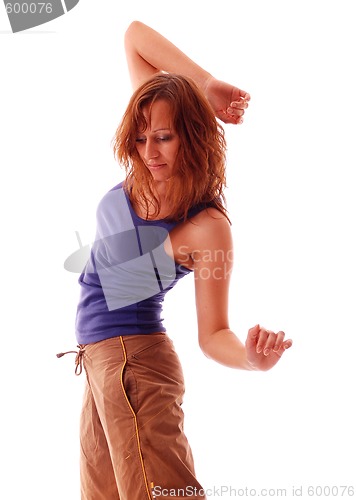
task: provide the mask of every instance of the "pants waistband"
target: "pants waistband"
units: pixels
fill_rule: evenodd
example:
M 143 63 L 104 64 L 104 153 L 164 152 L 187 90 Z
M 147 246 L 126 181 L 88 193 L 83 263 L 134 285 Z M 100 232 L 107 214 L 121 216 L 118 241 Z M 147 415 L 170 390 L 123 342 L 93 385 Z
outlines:
M 119 339 L 123 338 L 125 342 L 127 354 L 128 355 L 132 354 L 134 356 L 131 351 L 137 351 L 137 349 L 145 349 L 147 343 L 150 347 L 155 341 L 158 343 L 164 339 L 169 339 L 165 332 L 157 332 L 149 334 L 140 334 L 119 336 L 110 338 L 91 344 L 77 344 L 78 351 L 72 350 L 56 354 L 57 358 L 60 358 L 67 354 L 76 354 L 75 363 L 75 375 L 80 376 L 83 370 L 83 356 L 87 349 L 94 349 L 98 346 L 102 346 L 113 344 L 117 344 Z

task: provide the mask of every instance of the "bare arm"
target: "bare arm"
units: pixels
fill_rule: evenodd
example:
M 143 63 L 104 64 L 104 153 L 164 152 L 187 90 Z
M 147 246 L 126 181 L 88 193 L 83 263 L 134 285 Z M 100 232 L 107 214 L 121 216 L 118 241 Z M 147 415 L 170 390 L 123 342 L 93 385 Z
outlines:
M 192 78 L 202 89 L 212 75 L 199 66 L 188 57 L 178 48 L 156 31 L 144 24 L 138 21 L 134 21 L 129 27 L 125 35 L 125 47 L 130 75 L 133 87 L 136 88 L 148 78 L 154 74 L 162 70 L 168 72 L 181 74 Z
M 284 351 L 292 345 L 292 340 L 284 340 L 284 332 L 275 333 L 257 325 L 249 330 L 245 344 L 233 333 L 229 326 L 228 313 L 228 303 L 229 285 L 233 262 L 231 230 L 228 221 L 217 211 L 213 209 L 214 218 L 204 214 L 194 227 L 192 256 L 194 260 L 194 271 L 199 337 L 199 344 L 206 356 L 228 367 L 250 370 L 267 370 L 271 368 L 278 362 Z
M 125 47 L 128 67 L 132 84 L 135 89 L 156 73 L 161 71 L 180 74 L 191 78 L 202 89 L 214 110 L 217 117 L 226 123 L 242 123 L 242 116 L 250 98 L 249 94 L 227 83 L 218 80 L 193 61 L 171 42 L 156 31 L 139 21 L 133 21 L 125 33 Z

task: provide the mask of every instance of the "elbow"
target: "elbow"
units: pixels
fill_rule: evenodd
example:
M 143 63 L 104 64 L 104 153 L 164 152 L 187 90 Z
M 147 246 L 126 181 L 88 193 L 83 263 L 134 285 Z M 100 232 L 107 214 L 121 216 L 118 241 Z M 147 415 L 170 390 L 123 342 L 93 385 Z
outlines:
M 212 358 L 211 353 L 211 342 L 213 339 L 213 333 L 209 334 L 205 334 L 205 335 L 200 334 L 198 338 L 199 347 L 205 356 L 210 359 Z
M 199 346 L 201 350 L 206 357 L 209 357 L 206 351 L 205 346 L 206 342 L 199 339 Z
M 201 351 L 205 357 L 209 359 L 210 360 L 214 359 L 212 355 L 209 353 L 209 349 L 205 349 L 200 343 L 200 347 Z
M 221 351 L 222 347 L 227 340 L 234 336 L 228 325 L 224 325 L 222 328 L 207 332 L 199 332 L 198 338 L 199 346 L 201 350 L 205 356 L 211 359 L 216 359 L 217 353 Z
M 125 46 L 129 46 L 128 45 L 132 39 L 133 35 L 133 33 L 135 30 L 136 29 L 135 26 L 138 22 L 139 21 L 132 21 L 126 30 L 124 36 L 124 42 Z
M 147 27 L 140 21 L 134 20 L 128 26 L 124 35 L 124 46 L 126 51 L 130 53 L 131 51 L 135 51 L 145 37 L 145 31 Z
M 125 35 L 125 41 L 129 40 L 132 36 L 140 30 L 141 30 L 144 25 L 143 24 L 143 23 L 137 20 L 135 20 L 131 22 L 126 30 Z

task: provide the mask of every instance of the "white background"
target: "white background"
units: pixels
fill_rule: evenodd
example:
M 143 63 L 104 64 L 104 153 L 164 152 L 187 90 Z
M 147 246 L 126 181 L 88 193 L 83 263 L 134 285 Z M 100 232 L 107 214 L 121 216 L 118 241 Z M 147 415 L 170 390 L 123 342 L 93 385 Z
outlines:
M 277 367 L 268 373 L 247 373 L 227 369 L 205 358 L 197 345 L 193 284 L 191 276 L 179 284 L 166 300 L 165 324 L 180 356 L 186 376 L 186 432 L 193 448 L 198 478 L 206 488 L 226 486 L 237 489 L 286 488 L 292 497 L 293 488 L 302 487 L 306 498 L 308 486 L 355 485 L 355 254 L 355 145 L 356 81 L 354 72 L 356 37 L 352 1 L 304 0 L 240 0 L 166 2 L 137 0 L 131 2 L 83 0 L 65 16 L 26 32 L 12 34 L 5 10 L 0 5 L 1 235 L 1 446 L 2 463 L 0 493 L 2 499 L 79 500 L 78 427 L 84 377 L 74 377 L 74 355 L 57 360 L 55 353 L 75 348 L 74 323 L 78 294 L 77 275 L 64 271 L 63 261 L 78 248 L 75 230 L 86 245 L 93 239 L 96 206 L 101 197 L 124 177 L 113 157 L 110 142 L 131 93 L 123 49 L 123 31 L 136 18 L 160 31 L 211 73 L 252 93 L 251 104 L 242 127 L 226 126 L 229 154 L 227 193 L 237 254 L 231 293 L 231 326 L 242 340 L 250 327 L 258 323 L 272 329 L 283 329 L 295 342 Z

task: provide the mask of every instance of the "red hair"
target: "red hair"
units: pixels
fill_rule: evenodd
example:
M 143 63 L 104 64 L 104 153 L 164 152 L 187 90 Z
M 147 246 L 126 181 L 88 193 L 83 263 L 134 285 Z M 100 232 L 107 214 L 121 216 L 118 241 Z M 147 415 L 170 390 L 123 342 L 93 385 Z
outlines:
M 153 176 L 141 159 L 136 148 L 136 141 L 139 131 L 145 130 L 147 126 L 143 111 L 144 107 L 161 98 L 170 104 L 172 124 L 180 140 L 175 173 L 167 183 L 167 196 L 171 210 L 166 218 L 173 220 L 185 220 L 191 207 L 201 204 L 216 208 L 228 218 L 223 190 L 226 186 L 226 143 L 223 129 L 216 119 L 213 110 L 204 95 L 192 80 L 182 76 L 171 74 L 157 74 L 138 88 L 133 94 L 113 139 L 114 156 L 126 170 L 125 186 L 132 201 L 144 207 L 148 218 L 148 206 L 153 202 L 155 209 L 154 217 L 158 215 L 160 210 L 159 198 L 155 195 Z

